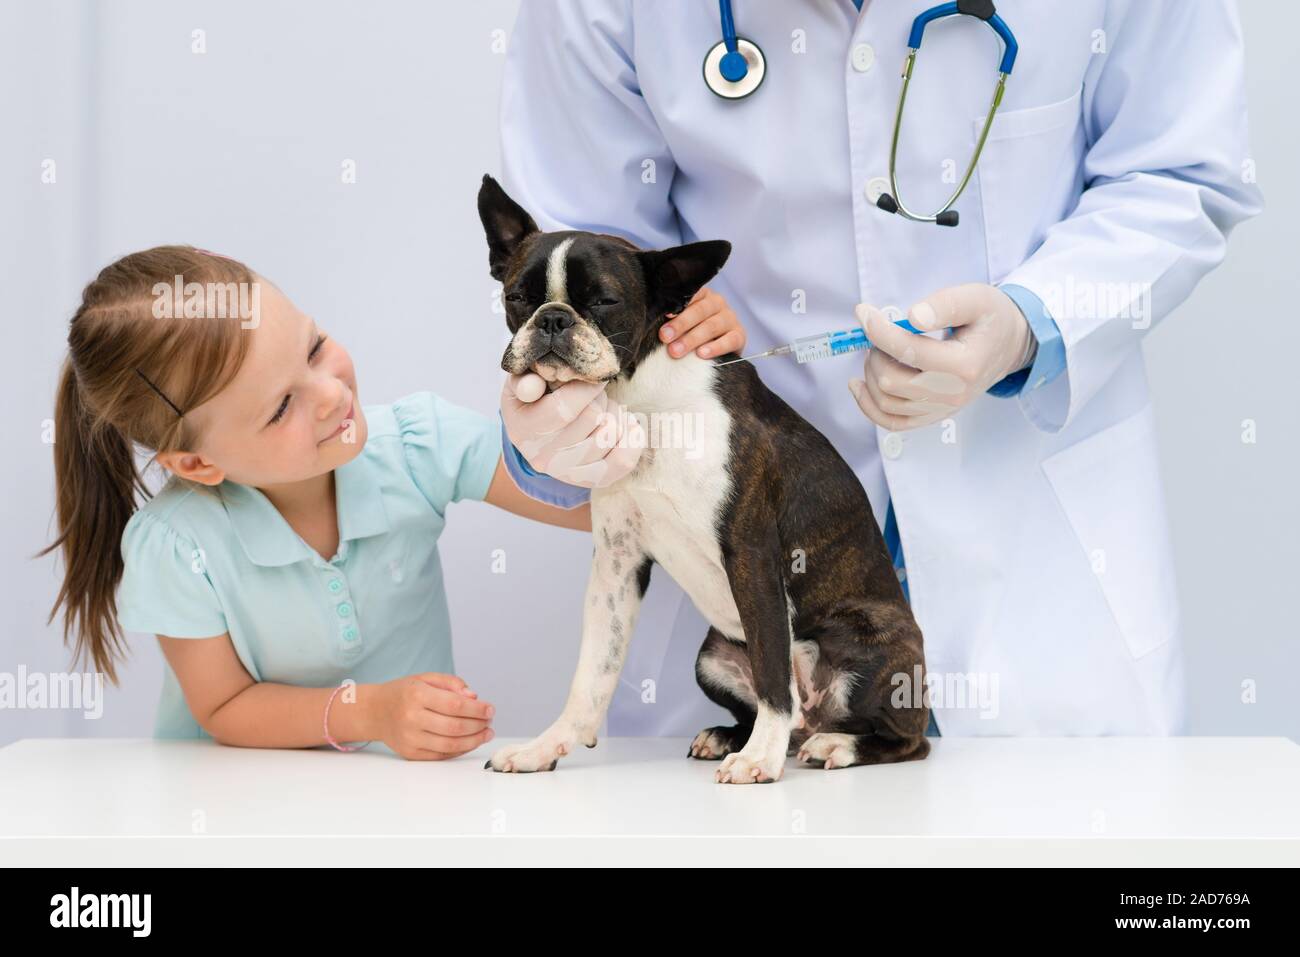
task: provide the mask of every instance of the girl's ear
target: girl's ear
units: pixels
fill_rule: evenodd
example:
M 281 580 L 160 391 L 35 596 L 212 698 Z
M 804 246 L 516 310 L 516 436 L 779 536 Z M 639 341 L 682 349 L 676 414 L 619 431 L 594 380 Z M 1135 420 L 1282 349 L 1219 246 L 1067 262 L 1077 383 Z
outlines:
M 535 222 L 527 212 L 510 198 L 498 182 L 489 175 L 485 175 L 478 196 L 477 204 L 488 242 L 489 250 L 490 273 L 495 280 L 503 281 L 510 261 L 522 241 L 530 235 L 539 231 Z
M 178 477 L 211 486 L 219 485 L 225 478 L 224 470 L 212 464 L 196 453 L 177 451 L 157 453 L 156 461 Z

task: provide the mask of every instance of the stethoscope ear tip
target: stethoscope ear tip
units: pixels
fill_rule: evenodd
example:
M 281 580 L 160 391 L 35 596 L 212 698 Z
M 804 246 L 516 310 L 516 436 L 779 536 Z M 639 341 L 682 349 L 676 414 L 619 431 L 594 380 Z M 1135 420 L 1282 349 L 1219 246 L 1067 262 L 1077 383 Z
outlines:
M 896 214 L 900 212 L 900 208 L 895 198 L 890 193 L 882 193 L 878 198 L 875 205 L 879 208 L 891 214 Z M 958 210 L 948 209 L 937 214 L 933 220 L 937 225 L 951 227 L 957 226 L 959 222 Z M 919 219 L 908 213 L 905 218 Z

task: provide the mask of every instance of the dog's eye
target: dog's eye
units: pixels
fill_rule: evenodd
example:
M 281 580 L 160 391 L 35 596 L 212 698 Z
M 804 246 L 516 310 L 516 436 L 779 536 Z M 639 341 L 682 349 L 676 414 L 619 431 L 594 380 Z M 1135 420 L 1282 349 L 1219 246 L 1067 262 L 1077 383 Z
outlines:
M 504 298 L 506 302 L 523 302 L 525 299 L 524 295 L 520 293 L 509 293 Z
M 591 303 L 592 306 L 604 307 L 615 306 L 619 304 L 618 300 L 606 298 L 602 298 L 596 300 Z

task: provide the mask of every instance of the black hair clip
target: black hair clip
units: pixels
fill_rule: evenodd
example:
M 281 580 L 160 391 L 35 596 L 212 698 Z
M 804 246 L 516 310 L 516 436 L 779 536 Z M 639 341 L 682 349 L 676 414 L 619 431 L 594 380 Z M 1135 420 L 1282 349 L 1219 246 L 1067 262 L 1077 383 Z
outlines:
M 138 367 L 134 371 L 148 384 L 150 388 L 158 394 L 176 413 L 179 417 L 183 417 L 184 413 L 151 381 L 144 374 Z

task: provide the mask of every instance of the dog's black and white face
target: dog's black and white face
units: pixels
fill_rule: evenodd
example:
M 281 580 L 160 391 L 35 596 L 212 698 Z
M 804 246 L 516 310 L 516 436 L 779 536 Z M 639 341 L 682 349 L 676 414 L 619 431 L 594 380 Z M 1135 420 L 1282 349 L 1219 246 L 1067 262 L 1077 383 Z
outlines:
M 530 215 L 509 197 L 494 179 L 485 175 L 478 197 L 478 207 L 488 241 L 491 276 L 502 282 L 507 322 L 513 337 L 503 356 L 502 367 L 509 373 L 538 372 L 552 387 L 568 380 L 607 381 L 630 373 L 659 342 L 658 331 L 669 313 L 679 312 L 696 292 L 718 272 L 730 253 L 729 242 L 705 241 L 658 251 L 643 251 L 620 237 L 577 231 L 542 233 Z

